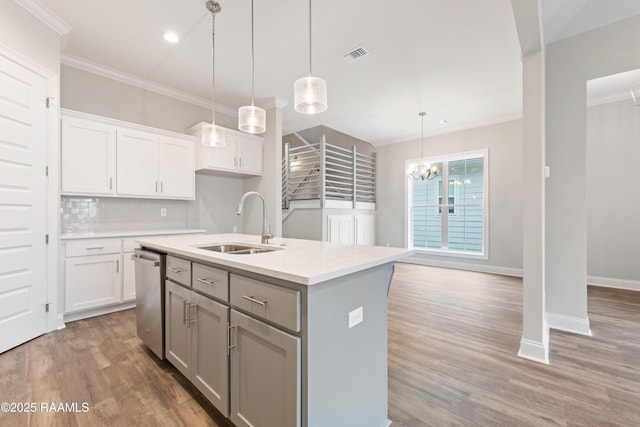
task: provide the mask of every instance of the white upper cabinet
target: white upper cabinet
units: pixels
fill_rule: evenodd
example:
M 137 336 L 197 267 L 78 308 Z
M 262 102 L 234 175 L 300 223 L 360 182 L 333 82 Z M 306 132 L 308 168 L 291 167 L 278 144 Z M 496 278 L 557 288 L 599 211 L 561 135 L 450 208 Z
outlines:
M 62 128 L 62 194 L 105 195 L 123 197 L 195 199 L 195 149 L 193 137 L 163 130 L 150 128 L 77 112 L 63 111 Z
M 226 143 L 224 147 L 212 147 L 206 146 L 200 143 L 202 126 L 206 123 L 200 123 L 187 130 L 188 134 L 197 136 L 196 149 L 196 170 L 203 173 L 223 175 L 258 176 L 263 174 L 263 138 L 258 136 L 251 135 L 231 129 L 226 129 Z
M 175 138 L 161 136 L 159 139 L 159 158 L 158 169 L 160 186 L 159 190 L 162 197 L 190 198 L 195 198 L 195 177 L 194 172 L 195 168 L 194 143 L 191 141 L 187 141 Z M 190 173 L 184 173 L 188 170 Z
M 116 131 L 114 127 L 105 124 L 73 117 L 63 117 L 61 127 L 63 137 L 61 143 L 61 190 L 63 194 L 115 195 L 116 161 Z
M 141 196 L 155 196 L 159 193 L 158 172 L 158 136 L 152 133 L 136 131 L 124 128 L 118 128 L 117 133 L 117 191 L 118 195 Z

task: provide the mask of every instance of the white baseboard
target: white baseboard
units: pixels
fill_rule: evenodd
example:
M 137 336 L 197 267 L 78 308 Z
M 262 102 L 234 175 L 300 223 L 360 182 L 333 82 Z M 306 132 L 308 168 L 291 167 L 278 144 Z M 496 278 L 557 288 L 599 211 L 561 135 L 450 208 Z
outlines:
M 56 318 L 56 322 L 57 326 L 56 325 L 56 330 L 60 330 L 65 328 L 66 327 L 63 314 L 58 314 Z
M 536 362 L 545 364 L 549 365 L 548 346 L 548 342 L 547 344 L 522 338 L 521 340 L 520 347 L 518 354 L 518 358 L 519 357 L 530 360 Z
M 588 276 L 587 279 L 588 284 L 594 286 L 606 287 L 613 288 L 640 291 L 640 281 L 632 280 L 610 278 L 604 277 L 592 276 Z
M 64 315 L 64 322 L 70 322 L 87 318 L 115 312 L 133 308 L 136 306 L 135 300 L 131 302 L 129 302 L 117 305 L 88 310 Z
M 479 272 L 518 277 L 522 277 L 523 273 L 522 269 L 490 265 L 467 263 L 456 261 L 428 259 L 421 257 L 412 256 L 398 260 L 397 262 L 423 265 L 446 268 Z
M 590 323 L 588 318 L 581 318 L 563 315 L 560 314 L 547 312 L 546 315 L 546 319 L 548 327 L 554 329 L 587 336 L 593 336 L 592 332 L 590 328 Z

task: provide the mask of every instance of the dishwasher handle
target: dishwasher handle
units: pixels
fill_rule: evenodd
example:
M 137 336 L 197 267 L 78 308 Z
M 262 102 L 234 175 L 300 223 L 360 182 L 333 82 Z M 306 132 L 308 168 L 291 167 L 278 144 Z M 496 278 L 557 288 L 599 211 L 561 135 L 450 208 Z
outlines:
M 140 256 L 139 254 L 135 254 L 134 257 L 135 262 L 140 263 L 143 265 L 153 267 L 158 267 L 160 266 L 160 262 L 158 261 L 145 259 Z

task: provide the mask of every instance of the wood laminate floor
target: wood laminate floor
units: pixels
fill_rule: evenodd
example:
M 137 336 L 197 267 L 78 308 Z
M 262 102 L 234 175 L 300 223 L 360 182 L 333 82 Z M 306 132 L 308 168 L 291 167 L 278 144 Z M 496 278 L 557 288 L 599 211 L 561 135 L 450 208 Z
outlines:
M 589 312 L 593 338 L 551 331 L 550 366 L 542 365 L 516 357 L 521 336 L 521 279 L 405 264 L 398 264 L 389 297 L 389 415 L 394 427 L 462 425 L 477 426 L 640 426 L 640 292 L 589 287 Z M 0 426 L 222 426 L 215 413 L 199 394 L 169 364 L 157 361 L 135 336 L 135 310 L 129 310 L 67 324 L 67 328 L 38 338 L 0 355 L 0 402 L 37 403 L 38 409 L 35 413 L 0 413 Z M 40 407 L 41 403 L 78 403 L 78 412 L 46 412 Z M 82 402 L 89 403 L 89 412 L 82 412 Z

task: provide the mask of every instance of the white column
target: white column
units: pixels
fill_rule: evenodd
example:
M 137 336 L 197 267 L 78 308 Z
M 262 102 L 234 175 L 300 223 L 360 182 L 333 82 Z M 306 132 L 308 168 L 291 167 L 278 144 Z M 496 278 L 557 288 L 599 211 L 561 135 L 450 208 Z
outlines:
M 548 364 L 548 329 L 545 317 L 545 113 L 545 85 L 544 48 L 526 55 L 522 60 L 523 70 L 523 333 L 518 355 L 524 358 Z

